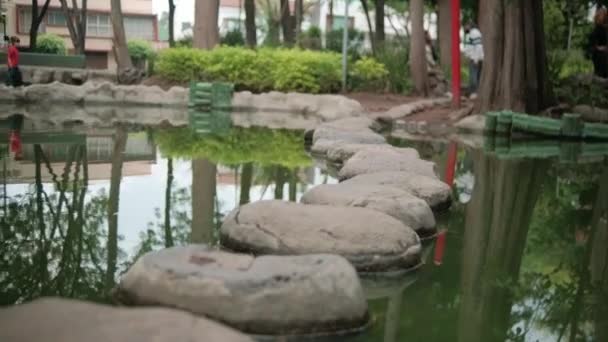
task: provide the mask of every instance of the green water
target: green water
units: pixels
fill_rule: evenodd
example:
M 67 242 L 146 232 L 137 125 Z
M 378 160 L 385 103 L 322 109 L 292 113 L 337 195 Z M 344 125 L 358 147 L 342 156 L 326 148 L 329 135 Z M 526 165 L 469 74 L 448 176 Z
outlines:
M 200 138 L 183 129 L 138 127 L 106 128 L 74 128 L 58 131 L 27 129 L 22 131 L 23 153 L 18 159 L 2 144 L 2 198 L 0 202 L 0 306 L 12 305 L 44 296 L 60 296 L 109 303 L 109 293 L 120 275 L 145 251 L 194 242 L 217 243 L 217 230 L 223 216 L 241 203 L 272 198 L 296 201 L 306 190 L 315 185 L 335 182 L 335 178 L 316 167 L 303 148 L 303 133 L 262 129 L 235 129 L 228 135 Z M 454 192 L 456 200 L 451 210 L 440 217 L 440 229 L 446 230 L 442 257 L 434 240 L 425 247 L 426 263 L 417 273 L 370 290 L 376 283 L 366 281 L 373 323 L 362 335 L 324 339 L 339 341 L 608 341 L 608 165 L 602 157 L 587 158 L 574 163 L 556 159 L 500 158 L 484 150 L 458 145 Z M 448 167 L 448 146 L 444 142 L 400 142 L 396 144 L 416 146 L 424 157 L 435 161 L 442 176 Z

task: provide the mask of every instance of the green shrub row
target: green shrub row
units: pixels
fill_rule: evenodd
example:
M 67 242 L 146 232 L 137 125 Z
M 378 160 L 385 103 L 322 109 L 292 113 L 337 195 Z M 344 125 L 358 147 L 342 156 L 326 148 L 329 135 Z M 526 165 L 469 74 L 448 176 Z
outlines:
M 42 34 L 38 36 L 36 47 L 34 51 L 40 53 L 58 55 L 66 55 L 67 51 L 66 45 L 64 41 L 60 36 L 53 34 Z
M 185 48 L 168 49 L 161 52 L 155 65 L 155 72 L 160 76 L 166 79 L 179 82 L 185 82 L 193 80 L 214 82 L 221 81 L 234 83 L 237 89 L 258 92 L 274 90 L 281 91 L 292 91 L 314 93 L 330 93 L 338 91 L 341 86 L 341 57 L 338 53 L 312 51 L 296 49 L 273 49 L 267 48 L 256 51 L 244 48 L 223 46 L 212 50 L 204 50 Z M 367 81 L 377 82 L 386 77 L 387 73 L 383 66 L 370 58 L 365 58 L 352 69 L 351 77 L 357 80 L 358 84 L 363 84 Z

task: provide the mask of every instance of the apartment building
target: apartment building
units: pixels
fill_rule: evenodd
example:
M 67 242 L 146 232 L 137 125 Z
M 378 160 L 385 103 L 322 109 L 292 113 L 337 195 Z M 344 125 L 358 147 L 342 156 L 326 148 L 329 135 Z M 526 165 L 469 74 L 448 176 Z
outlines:
M 86 49 L 87 67 L 97 69 L 108 69 L 112 70 L 116 68 L 113 50 L 113 34 L 110 16 L 111 9 L 110 0 L 88 0 Z M 158 40 L 158 22 L 157 17 L 153 12 L 153 0 L 122 0 L 122 8 L 126 33 L 128 40 L 148 40 L 157 49 L 164 48 L 167 44 Z M 29 32 L 31 24 L 31 14 L 32 0 L 2 0 L 7 15 L 6 30 L 8 35 L 15 35 L 19 37 L 22 45 L 27 46 L 29 42 Z M 66 18 L 61 8 L 60 0 L 51 0 L 48 12 L 40 28 L 39 33 L 52 33 L 63 37 L 69 50 L 74 48 L 66 24 Z M 38 0 L 41 7 L 45 0 Z M 81 4 L 82 0 L 77 0 L 78 4 Z

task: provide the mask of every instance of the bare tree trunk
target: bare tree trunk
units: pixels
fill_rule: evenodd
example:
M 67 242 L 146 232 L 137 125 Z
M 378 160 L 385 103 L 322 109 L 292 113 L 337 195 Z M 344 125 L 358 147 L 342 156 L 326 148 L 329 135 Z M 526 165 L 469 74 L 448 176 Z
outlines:
M 241 174 L 240 191 L 240 199 L 239 204 L 242 205 L 246 204 L 250 202 L 250 193 L 253 177 L 253 163 L 246 163 L 243 167 Z
M 385 12 L 384 8 L 385 0 L 376 0 L 375 2 L 376 14 L 375 12 L 376 18 L 376 37 L 375 39 L 377 46 L 381 46 L 385 40 L 385 27 L 384 23 L 385 17 Z
M 304 11 L 303 4 L 303 0 L 295 0 L 295 41 L 297 45 L 301 45 L 301 31 Z
M 86 32 L 87 22 L 87 0 L 83 0 L 79 11 L 76 1 L 72 1 L 72 9 L 70 9 L 67 3 L 67 0 L 60 0 L 61 5 L 66 21 L 67 26 L 74 48 L 75 54 L 82 56 L 85 52 Z
M 289 186 L 289 201 L 294 202 L 298 201 L 297 200 L 297 194 L 298 174 L 299 169 L 295 169 L 295 170 L 290 171 Z
M 106 293 L 110 292 L 114 285 L 116 271 L 118 251 L 118 226 L 119 208 L 120 188 L 122 177 L 122 173 L 124 158 L 124 153 L 128 137 L 125 127 L 118 127 L 114 139 L 114 146 L 111 161 L 111 171 L 110 186 L 107 211 L 108 220 L 107 264 L 105 284 L 106 286 Z
M 113 30 L 113 49 L 118 69 L 119 83 L 131 83 L 130 80 L 121 80 L 126 73 L 133 69 L 133 64 L 128 51 L 126 35 L 124 27 L 123 17 L 121 5 L 121 0 L 111 0 L 111 15 Z
M 213 241 L 215 206 L 216 184 L 216 165 L 205 159 L 192 160 L 192 216 L 191 239 L 191 243 L 207 243 L 211 244 Z
M 174 27 L 175 13 L 176 8 L 174 0 L 169 0 L 169 14 L 168 21 L 169 29 L 168 27 L 169 37 L 169 41 L 170 47 L 174 47 L 175 45 L 175 32 Z
M 369 13 L 369 7 L 367 1 L 368 0 L 361 0 L 361 4 L 364 11 L 368 27 L 369 36 L 373 54 L 375 55 L 376 53 L 376 44 L 374 35 L 374 31 L 372 25 L 371 19 Z
M 40 26 L 46 15 L 50 1 L 51 0 L 46 0 L 39 14 L 39 7 L 38 0 L 32 0 L 31 17 L 31 23 L 29 37 L 30 35 L 30 49 L 33 50 L 36 48 L 37 42 L 38 33 Z
M 255 4 L 255 0 L 245 0 L 244 6 L 245 8 L 245 12 L 246 20 L 245 18 L 246 34 L 246 38 L 247 46 L 254 49 L 257 45 L 257 32 L 255 20 L 255 13 L 256 9 Z
M 168 157 L 167 162 L 167 179 L 165 195 L 165 215 L 164 219 L 165 221 L 164 225 L 165 235 L 165 247 L 172 247 L 174 244 L 172 232 L 171 221 L 171 205 L 172 183 L 174 178 L 173 173 L 173 159 Z
M 218 18 L 219 12 L 219 0 L 210 0 L 200 1 L 201 0 L 195 2 L 195 22 L 193 36 L 193 47 L 203 49 L 212 49 L 219 44 Z
M 479 16 L 485 18 L 482 30 L 485 56 L 481 79 L 479 111 L 483 112 L 496 109 L 509 109 L 529 113 L 537 113 L 553 104 L 554 100 L 547 73 L 547 64 L 543 20 L 543 9 L 541 0 L 515 0 L 506 2 L 501 0 L 488 0 L 482 8 L 486 11 Z
M 283 40 L 284 44 L 288 46 L 292 46 L 294 42 L 294 30 L 293 19 L 290 13 L 289 2 L 288 0 L 281 0 L 281 23 L 283 34 Z
M 412 29 L 410 53 L 410 69 L 416 92 L 420 95 L 427 96 L 429 92 L 429 84 L 427 68 L 425 35 L 423 23 L 424 11 L 424 0 L 410 0 L 410 9 L 412 25 Z
M 450 0 L 438 0 L 438 31 L 440 51 L 440 63 L 444 69 L 451 66 L 451 13 Z

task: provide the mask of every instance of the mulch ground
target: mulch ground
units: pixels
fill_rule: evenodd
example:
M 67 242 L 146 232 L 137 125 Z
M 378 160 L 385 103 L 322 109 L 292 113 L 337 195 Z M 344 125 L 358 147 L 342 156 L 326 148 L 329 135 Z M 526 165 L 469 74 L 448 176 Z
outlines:
M 347 97 L 357 101 L 370 113 L 383 112 L 397 106 L 415 101 L 420 99 L 419 97 L 396 94 L 385 94 L 362 92 L 347 93 L 346 96 Z

